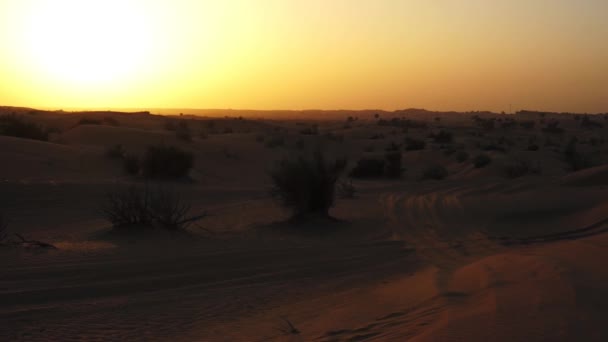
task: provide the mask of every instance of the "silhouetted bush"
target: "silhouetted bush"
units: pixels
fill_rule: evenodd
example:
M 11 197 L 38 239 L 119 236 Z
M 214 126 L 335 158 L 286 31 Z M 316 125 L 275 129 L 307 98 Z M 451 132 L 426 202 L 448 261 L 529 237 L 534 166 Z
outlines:
M 459 151 L 456 155 L 456 160 L 460 163 L 462 163 L 468 160 L 469 158 L 469 154 L 465 151 Z
M 506 176 L 509 178 L 518 178 L 530 174 L 540 174 L 540 167 L 532 165 L 530 161 L 519 159 L 515 159 L 505 164 L 504 168 Z
M 405 150 L 407 151 L 424 150 L 426 146 L 426 142 L 424 140 L 420 140 L 407 137 L 405 140 L 405 145 L 406 143 Z
M 534 144 L 529 144 L 527 148 L 528 151 L 537 151 L 541 148 L 538 145 L 533 143 Z
M 107 194 L 106 199 L 102 206 L 102 212 L 108 221 L 116 228 L 146 228 L 157 227 L 170 230 L 179 230 L 187 228 L 188 225 L 204 217 L 204 214 L 196 217 L 189 217 L 190 205 L 182 200 L 177 193 L 166 190 L 160 188 L 153 190 L 147 186 L 132 186 L 116 190 Z
M 391 141 L 387 146 L 385 149 L 386 152 L 395 152 L 400 151 L 401 147 L 400 145 L 396 144 L 396 143 Z
M 141 164 L 142 173 L 145 177 L 163 179 L 172 179 L 186 177 L 193 166 L 194 162 L 194 156 L 189 152 L 173 146 L 158 145 L 148 147 Z
M 474 158 L 473 163 L 476 168 L 482 168 L 486 166 L 492 162 L 492 158 L 485 154 L 479 154 Z
M 447 177 L 449 173 L 448 172 L 446 168 L 440 165 L 432 165 L 430 166 L 429 166 L 423 171 L 422 176 L 423 179 L 441 180 Z
M 48 141 L 48 132 L 39 125 L 25 121 L 22 117 L 15 115 L 2 115 L 0 118 L 0 135 L 10 136 L 14 137 L 44 141 Z
M 116 144 L 107 148 L 105 154 L 106 157 L 112 159 L 121 159 L 125 157 L 126 153 L 125 149 L 124 149 L 123 145 L 119 144 Z
M 356 178 L 375 178 L 384 176 L 385 161 L 381 159 L 364 158 L 359 160 L 354 168 L 350 171 L 350 176 Z
M 137 156 L 133 155 L 124 155 L 123 162 L 123 168 L 126 174 L 130 175 L 131 176 L 136 176 L 140 174 L 141 167 L 139 158 Z
M 278 163 L 274 169 L 270 171 L 270 176 L 274 186 L 272 192 L 273 196 L 279 200 L 286 207 L 291 209 L 295 217 L 305 216 L 309 214 L 316 214 L 328 217 L 328 210 L 334 205 L 336 185 L 346 166 L 346 159 L 338 159 L 331 162 L 327 161 L 321 150 L 317 150 L 311 158 L 300 157 L 296 159 L 285 159 Z

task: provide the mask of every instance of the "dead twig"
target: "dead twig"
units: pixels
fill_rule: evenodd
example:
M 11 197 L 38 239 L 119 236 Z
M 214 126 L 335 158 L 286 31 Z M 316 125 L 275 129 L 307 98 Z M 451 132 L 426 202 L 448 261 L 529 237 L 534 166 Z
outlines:
M 287 335 L 298 335 L 301 333 L 300 332 L 290 321 L 287 317 L 281 316 L 280 318 L 283 320 L 286 326 L 285 328 L 279 328 L 278 330 L 282 332 Z

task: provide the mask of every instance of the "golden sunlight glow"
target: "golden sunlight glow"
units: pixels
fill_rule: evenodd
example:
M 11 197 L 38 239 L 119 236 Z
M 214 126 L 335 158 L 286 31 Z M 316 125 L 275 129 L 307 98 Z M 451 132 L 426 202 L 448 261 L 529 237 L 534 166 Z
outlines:
M 23 41 L 27 49 L 26 54 L 30 59 L 29 64 L 38 68 L 38 72 L 58 80 L 68 82 L 78 86 L 103 83 L 111 85 L 134 76 L 152 51 L 151 26 L 139 9 L 119 0 L 102 0 L 93 2 L 78 0 L 56 0 L 43 2 L 44 4 L 35 8 L 29 13 L 28 26 L 23 32 Z
M 0 0 L 0 105 L 59 107 L 175 108 L 326 109 L 397 108 L 418 107 L 440 110 L 506 110 L 510 107 L 562 111 L 608 111 L 608 45 L 604 42 L 608 34 L 608 1 L 598 0 L 585 1 L 523 0 L 499 1 L 471 0 L 305 0 L 221 0 Z

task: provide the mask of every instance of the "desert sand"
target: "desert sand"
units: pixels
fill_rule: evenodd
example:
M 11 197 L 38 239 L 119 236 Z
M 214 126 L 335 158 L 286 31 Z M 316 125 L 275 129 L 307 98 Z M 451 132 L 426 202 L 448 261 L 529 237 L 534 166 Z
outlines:
M 608 267 L 608 168 L 608 122 L 604 116 L 591 116 L 592 125 L 581 116 L 527 112 L 509 115 L 486 113 L 434 113 L 418 110 L 395 112 L 338 112 L 319 119 L 274 116 L 238 119 L 239 112 L 204 113 L 208 116 L 166 116 L 143 113 L 70 113 L 3 107 L 0 114 L 14 114 L 53 130 L 47 142 L 0 135 L 0 210 L 7 221 L 7 240 L 0 250 L 0 341 L 573 341 L 608 341 Z M 186 231 L 149 230 L 132 232 L 113 228 L 100 210 L 108 190 L 145 180 L 125 174 L 120 163 L 106 157 L 107 148 L 120 143 L 128 153 L 142 154 L 149 144 L 172 144 L 192 153 L 196 159 L 187 179 L 160 182 L 192 202 L 192 212 L 209 214 Z M 268 169 L 283 157 L 307 152 L 319 143 L 329 155 L 348 157 L 350 170 L 363 157 L 383 156 L 392 141 L 402 158 L 404 171 L 400 178 L 352 178 L 356 191 L 354 198 L 339 198 L 330 213 L 334 220 L 319 218 L 293 223 L 288 212 L 271 197 Z M 185 121 L 189 126 L 192 141 L 181 140 L 166 124 Z M 576 153 L 591 160 L 583 164 L 567 159 L 566 149 L 576 136 Z M 424 149 L 406 150 L 406 138 L 424 140 Z M 440 166 L 448 173 L 438 177 L 425 177 L 428 166 Z M 46 248 L 21 242 L 15 235 L 51 244 L 57 248 Z M 477 154 L 487 154 L 493 161 L 480 168 L 472 162 Z M 393 118 L 423 123 L 420 128 L 391 122 Z M 454 135 L 444 142 L 434 137 L 442 129 Z M 526 166 L 521 172 L 507 166 L 523 160 Z M 459 162 L 457 155 L 466 151 L 467 159 Z M 519 124 L 531 121 L 536 125 L 526 128 Z M 551 122 L 558 122 L 560 130 L 551 129 Z M 268 143 L 279 135 L 280 143 Z

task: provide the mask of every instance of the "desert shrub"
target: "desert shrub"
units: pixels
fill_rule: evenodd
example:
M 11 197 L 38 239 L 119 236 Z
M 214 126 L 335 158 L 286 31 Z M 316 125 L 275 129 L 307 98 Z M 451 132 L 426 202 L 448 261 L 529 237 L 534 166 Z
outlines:
M 465 151 L 459 151 L 456 155 L 456 160 L 460 163 L 462 163 L 468 160 L 469 158 L 469 154 Z
M 208 139 L 208 135 L 207 132 L 203 131 L 202 130 L 199 134 L 199 138 L 203 140 Z
M 140 161 L 138 157 L 134 155 L 128 155 L 128 154 L 123 156 L 123 168 L 126 174 L 127 174 L 131 176 L 135 176 L 139 175 L 141 168 Z
M 339 159 L 329 162 L 320 150 L 316 150 L 312 157 L 308 158 L 301 156 L 295 159 L 285 159 L 279 162 L 274 169 L 270 171 L 270 177 L 274 186 L 272 190 L 273 196 L 280 201 L 282 205 L 292 210 L 295 217 L 299 217 L 311 214 L 318 214 L 327 217 L 329 209 L 334 205 L 336 185 L 346 166 L 346 159 Z
M 350 177 L 359 178 L 371 178 L 382 177 L 384 173 L 385 161 L 381 159 L 364 158 L 359 160 L 354 168 L 350 171 Z
M 570 170 L 577 171 L 592 167 L 594 164 L 589 156 L 579 151 L 577 147 L 577 138 L 572 138 L 567 145 L 563 152 L 563 156 L 565 161 L 569 166 Z
M 402 165 L 402 157 L 400 152 L 387 152 L 385 155 L 385 160 L 386 162 L 384 166 L 384 173 L 386 177 L 391 178 L 400 178 L 403 172 Z
M 110 159 L 121 159 L 125 157 L 126 153 L 126 152 L 122 144 L 117 144 L 111 146 L 107 148 L 105 152 L 105 156 Z
M 107 194 L 106 199 L 102 206 L 102 212 L 105 217 L 115 228 L 156 227 L 171 230 L 179 230 L 187 228 L 189 224 L 205 216 L 201 215 L 197 217 L 189 217 L 190 205 L 181 199 L 177 193 L 167 190 L 159 188 L 153 190 L 146 186 L 134 186 L 118 189 Z
M 14 137 L 44 141 L 48 141 L 48 132 L 42 127 L 34 123 L 28 122 L 21 117 L 16 115 L 11 115 L 9 114 L 0 116 L 0 135 L 10 136 Z
M 158 146 L 149 146 L 142 160 L 141 167 L 143 175 L 150 178 L 167 179 L 181 178 L 187 176 L 194 163 L 194 156 L 190 153 L 174 146 L 156 145 Z
M 300 139 L 299 139 L 294 143 L 294 147 L 299 150 L 303 150 L 305 148 L 305 144 L 304 140 Z
M 512 179 L 521 177 L 530 174 L 540 174 L 540 167 L 532 165 L 532 163 L 526 160 L 519 159 L 515 159 L 505 164 L 504 167 L 505 174 L 508 178 L 512 178 Z
M 405 139 L 405 150 L 407 151 L 424 150 L 426 146 L 426 142 L 424 140 L 420 140 L 409 137 Z
M 346 198 L 351 199 L 355 197 L 356 193 L 356 189 L 351 180 L 347 181 L 343 181 L 339 183 L 338 182 L 337 190 L 338 196 L 341 198 Z
M 115 119 L 111 117 L 106 117 L 103 119 L 103 123 L 110 126 L 114 126 L 115 127 L 120 126 L 120 123 Z
M 448 144 L 452 142 L 453 140 L 453 134 L 450 132 L 444 130 L 440 130 L 438 133 L 432 134 L 431 133 L 431 137 L 435 143 L 444 144 Z
M 385 138 L 384 134 L 374 134 L 369 137 L 370 140 L 380 140 Z
M 90 118 L 82 118 L 78 121 L 77 125 L 102 125 L 103 122 L 101 120 Z
M 233 134 L 234 132 L 233 128 L 229 127 L 226 127 L 225 129 L 224 127 L 223 134 Z
M 483 153 L 476 156 L 473 161 L 475 168 L 482 168 L 486 166 L 492 162 L 492 161 L 491 157 L 486 154 L 483 154 Z
M 122 227 L 145 226 L 151 224 L 149 204 L 149 191 L 148 187 L 142 188 L 136 186 L 132 186 L 125 189 L 109 192 L 106 196 L 106 200 L 102 206 L 102 212 L 106 219 L 111 223 L 113 227 Z
M 591 119 L 587 116 L 584 116 L 581 122 L 581 127 L 586 129 L 599 128 L 603 128 L 603 125 L 599 122 L 595 121 Z
M 422 174 L 422 179 L 441 180 L 447 177 L 449 173 L 448 172 L 446 168 L 440 165 L 434 164 L 436 165 L 431 165 L 424 169 L 424 170 Z
M 528 145 L 527 150 L 530 151 L 537 151 L 541 148 L 537 145 L 539 144 L 532 143 Z

